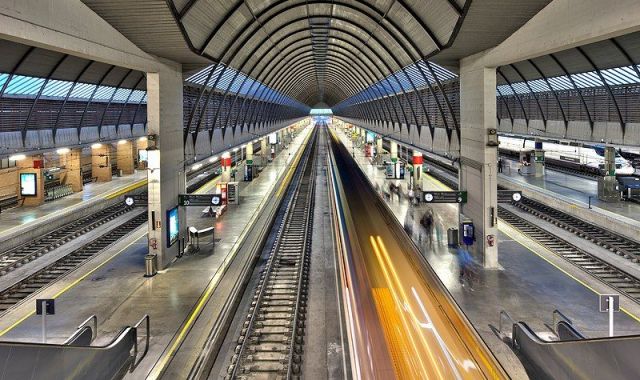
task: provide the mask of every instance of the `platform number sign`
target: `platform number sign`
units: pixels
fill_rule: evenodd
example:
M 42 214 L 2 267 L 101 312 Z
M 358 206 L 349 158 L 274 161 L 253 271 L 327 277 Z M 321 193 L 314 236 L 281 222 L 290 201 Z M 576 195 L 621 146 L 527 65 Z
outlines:
M 215 194 L 211 195 L 211 204 L 214 206 L 220 206 L 222 203 L 222 195 L 220 194 Z
M 422 200 L 423 199 L 425 203 L 466 203 L 467 199 L 467 191 L 424 191 Z
M 126 197 L 125 200 L 125 204 L 128 206 L 133 206 L 135 202 L 133 197 Z
M 50 315 L 54 315 L 55 313 L 55 300 L 53 299 L 37 299 L 36 302 L 36 315 L 44 315 L 42 314 Z

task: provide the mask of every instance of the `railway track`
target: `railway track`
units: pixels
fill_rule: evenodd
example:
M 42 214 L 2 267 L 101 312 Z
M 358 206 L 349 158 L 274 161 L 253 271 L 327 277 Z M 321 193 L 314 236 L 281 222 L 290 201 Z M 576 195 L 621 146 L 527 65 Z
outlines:
M 105 248 L 131 232 L 147 221 L 147 213 L 143 212 L 127 221 L 103 235 L 89 242 L 51 264 L 41 269 L 4 290 L 0 294 L 0 313 L 3 313 L 32 294 L 71 272 Z
M 500 218 L 547 248 L 551 251 L 599 280 L 623 293 L 636 302 L 640 303 L 640 280 L 625 271 L 610 264 L 581 249 L 561 238 L 537 226 L 503 207 L 499 205 L 498 214 Z M 594 243 L 616 254 L 624 257 L 637 263 L 640 258 L 640 247 L 639 243 L 608 230 L 597 226 L 531 199 L 523 197 L 521 201 L 512 205 L 530 214 L 538 217 Z M 442 167 L 432 161 L 432 165 L 437 166 L 437 170 L 431 173 L 448 186 L 456 190 L 457 184 L 449 177 L 458 175 L 448 168 Z M 442 175 L 443 172 L 449 175 Z
M 498 214 L 500 218 L 554 253 L 606 284 L 625 294 L 634 301 L 640 304 L 640 281 L 630 274 L 603 261 L 549 232 L 539 227 L 499 205 L 498 210 Z
M 527 212 L 592 242 L 620 256 L 622 256 L 636 263 L 640 261 L 640 244 L 616 233 L 589 223 L 531 199 L 527 198 L 523 198 L 516 206 Z
M 232 358 L 232 362 L 227 371 L 229 379 L 288 379 L 300 376 L 305 320 L 312 226 L 316 135 L 304 163 L 304 168 L 296 188 L 287 205 L 286 211 L 278 230 L 275 241 L 265 266 L 262 270 L 252 301 Z
M 0 254 L 0 276 L 3 276 L 17 268 L 44 255 L 49 252 L 114 219 L 131 211 L 133 208 L 118 204 L 95 213 L 66 224 L 61 227 L 39 237 L 29 242 Z

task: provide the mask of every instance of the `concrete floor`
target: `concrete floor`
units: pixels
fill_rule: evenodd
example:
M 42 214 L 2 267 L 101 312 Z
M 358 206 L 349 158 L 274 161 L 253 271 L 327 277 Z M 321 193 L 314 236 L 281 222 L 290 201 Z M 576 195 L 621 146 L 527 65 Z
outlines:
M 201 228 L 216 224 L 215 249 L 208 238 L 202 239 L 200 253 L 184 256 L 153 278 L 144 278 L 144 257 L 147 253 L 146 225 L 112 245 L 82 267 L 33 296 L 39 298 L 56 298 L 56 314 L 48 319 L 48 336 L 51 342 L 61 342 L 73 332 L 77 325 L 92 314 L 97 315 L 99 323 L 97 345 L 109 342 L 123 326 L 135 324 L 145 313 L 151 316 L 151 334 L 150 351 L 131 378 L 143 378 L 147 376 L 196 306 L 206 288 L 218 280 L 231 254 L 238 245 L 245 229 L 260 212 L 266 196 L 279 184 L 290 165 L 293 156 L 300 148 L 300 143 L 311 129 L 307 128 L 262 171 L 258 178 L 249 183 L 241 182 L 240 195 L 240 205 L 234 205 L 218 220 L 202 217 L 200 207 L 188 208 L 188 224 Z M 33 300 L 30 298 L 0 319 L 0 339 L 7 341 L 39 341 L 41 335 L 40 318 L 34 315 Z
M 572 319 L 576 327 L 590 337 L 599 337 L 608 335 L 608 320 L 606 315 L 598 312 L 598 294 L 616 293 L 590 276 L 561 260 L 535 242 L 518 233 L 505 223 L 500 223 L 499 246 L 499 257 L 502 270 L 481 272 L 471 291 L 468 286 L 462 287 L 458 279 L 459 269 L 455 254 L 446 247 L 446 229 L 456 227 L 458 206 L 453 204 L 432 205 L 436 223 L 431 244 L 417 221 L 429 209 L 424 204 L 411 208 L 406 198 L 393 194 L 387 202 L 400 224 L 413 224 L 412 238 L 443 283 L 513 379 L 527 378 L 525 371 L 509 347 L 496 337 L 490 326 L 498 327 L 500 310 L 505 310 L 516 320 L 527 322 L 535 331 L 542 332 L 546 330 L 544 323 L 551 323 L 553 310 L 558 309 Z M 629 300 L 622 300 L 626 311 L 615 314 L 616 335 L 640 334 L 640 307 Z M 353 149 L 350 141 L 341 130 L 336 129 L 342 141 L 354 155 L 362 170 L 382 193 L 388 185 L 384 172 L 373 165 L 360 149 Z M 429 176 L 424 176 L 423 183 L 424 189 L 447 190 L 440 182 Z M 402 189 L 406 191 L 408 184 L 406 180 L 400 181 Z M 438 240 L 438 229 L 442 238 Z
M 103 197 L 108 194 L 129 186 L 138 181 L 146 179 L 147 175 L 147 171 L 141 170 L 131 175 L 120 177 L 113 177 L 112 181 L 108 182 L 94 182 L 84 185 L 83 191 L 45 203 L 39 206 L 14 208 L 0 213 L 0 235 L 9 234 L 14 233 L 14 229 L 18 229 L 25 224 L 37 221 L 42 218 L 55 218 L 56 214 L 69 212 L 82 207 L 84 202 Z

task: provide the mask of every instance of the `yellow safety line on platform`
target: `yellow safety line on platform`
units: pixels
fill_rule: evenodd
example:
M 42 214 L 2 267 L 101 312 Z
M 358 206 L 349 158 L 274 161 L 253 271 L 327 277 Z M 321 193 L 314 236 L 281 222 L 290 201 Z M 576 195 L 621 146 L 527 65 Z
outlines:
M 160 377 L 183 342 L 204 307 L 211 297 L 212 293 L 216 288 L 220 279 L 225 271 L 218 270 L 209 283 L 205 291 L 200 298 L 184 324 L 181 327 L 175 339 L 169 348 L 156 363 L 148 377 L 150 379 L 156 379 Z M 257 217 L 258 213 L 254 213 L 252 218 L 234 244 L 233 250 L 240 245 L 248 231 Z M 296 164 L 304 150 L 303 148 L 307 143 L 311 134 L 310 132 L 300 146 L 296 156 Z M 279 197 L 282 190 L 287 184 L 291 176 L 286 176 L 276 194 L 276 198 Z M 257 210 L 261 209 L 268 198 L 264 197 Z M 227 257 L 235 257 L 235 252 L 231 256 L 232 250 Z M 296 166 L 292 165 L 289 169 L 289 173 Z
M 105 199 L 112 199 L 125 194 L 131 191 L 139 188 L 147 184 L 147 179 L 143 179 L 125 187 L 119 190 L 116 190 L 104 196 Z
M 513 235 L 503 228 L 498 228 L 513 240 L 517 242 L 527 249 L 535 254 L 547 262 L 566 275 L 585 287 L 590 290 L 597 295 L 604 294 L 597 291 L 589 285 L 571 274 L 537 252 L 526 246 L 517 240 L 517 238 L 521 238 L 528 239 L 536 245 L 541 249 L 545 251 L 554 256 L 558 255 L 534 240 L 521 233 L 512 228 L 514 234 L 520 235 L 517 237 L 513 236 Z M 624 308 L 620 307 L 623 312 L 636 321 L 640 323 L 640 318 Z M 503 221 L 503 223 L 509 224 L 508 223 Z
M 65 287 L 61 290 L 56 293 L 52 298 L 56 299 L 62 295 L 102 267 L 108 263 L 117 256 L 121 253 L 126 250 L 135 243 L 147 233 L 147 229 L 143 229 L 143 233 L 138 236 L 131 242 L 100 264 Z M 31 311 L 8 327 L 0 332 L 0 336 L 4 335 L 13 329 L 25 320 L 35 314 L 35 311 Z
M 521 243 L 517 238 L 529 240 L 535 244 L 541 249 L 552 255 L 557 257 L 558 255 L 534 240 L 528 237 L 515 229 L 516 228 L 511 227 L 512 232 L 520 236 L 515 237 L 512 233 L 508 232 L 504 225 L 505 224 L 509 224 L 500 218 L 502 226 L 498 225 L 498 229 L 505 234 L 528 250 L 544 260 L 566 275 L 596 294 L 597 295 L 602 295 L 599 292 L 586 283 L 560 267 L 542 255 L 530 248 Z M 640 323 L 640 318 L 634 314 L 622 307 L 620 309 L 631 318 Z M 432 176 L 427 175 L 442 187 L 450 190 L 450 188 Z

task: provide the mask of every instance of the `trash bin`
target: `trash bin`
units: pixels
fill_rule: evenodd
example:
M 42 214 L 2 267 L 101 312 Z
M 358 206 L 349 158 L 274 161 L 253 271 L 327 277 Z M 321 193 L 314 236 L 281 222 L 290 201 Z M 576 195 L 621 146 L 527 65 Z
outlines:
M 157 256 L 155 255 L 149 254 L 145 256 L 145 273 L 144 277 L 152 277 L 156 275 L 157 273 Z
M 451 247 L 457 247 L 459 242 L 458 229 L 453 228 L 449 228 L 447 231 L 447 236 L 448 246 Z

